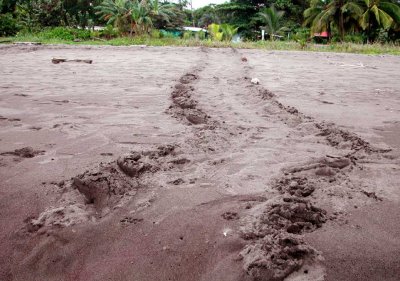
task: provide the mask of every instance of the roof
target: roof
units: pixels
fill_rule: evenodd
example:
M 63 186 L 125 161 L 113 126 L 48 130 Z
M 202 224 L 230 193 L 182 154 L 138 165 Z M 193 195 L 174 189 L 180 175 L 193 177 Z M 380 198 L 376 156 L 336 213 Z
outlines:
M 207 32 L 207 30 L 199 27 L 184 27 L 182 28 L 186 31 L 199 32 L 201 31 L 206 32 Z
M 327 31 L 324 31 L 320 33 L 314 33 L 314 36 L 317 37 L 329 37 L 329 35 Z

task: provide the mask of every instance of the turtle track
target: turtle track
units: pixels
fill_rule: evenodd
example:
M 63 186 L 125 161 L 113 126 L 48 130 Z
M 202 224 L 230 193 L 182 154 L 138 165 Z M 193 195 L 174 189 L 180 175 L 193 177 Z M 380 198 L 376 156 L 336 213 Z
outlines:
M 250 74 L 251 68 L 237 50 L 235 53 L 238 60 L 240 55 L 244 71 L 244 80 L 250 92 L 268 103 L 268 117 L 295 128 L 303 124 L 311 125 L 318 131 L 314 136 L 324 138 L 326 144 L 335 148 L 340 152 L 345 145 L 348 149 L 343 155 L 335 156 L 324 155 L 317 159 L 283 169 L 281 175 L 270 183 L 272 188 L 278 191 L 280 195 L 254 206 L 248 217 L 242 220 L 242 237 L 249 242 L 241 252 L 244 270 L 255 280 L 266 280 L 280 281 L 299 269 L 307 263 L 315 263 L 321 261 L 321 254 L 302 239 L 302 233 L 315 231 L 330 219 L 336 217 L 328 215 L 327 211 L 316 206 L 307 199 L 314 194 L 314 199 L 322 197 L 319 192 L 316 196 L 315 191 L 328 190 L 338 183 L 352 190 L 360 196 L 365 195 L 379 201 L 374 193 L 369 193 L 352 183 L 349 174 L 355 167 L 359 167 L 358 158 L 370 155 L 378 155 L 389 152 L 391 149 L 383 149 L 375 147 L 358 135 L 340 128 L 335 124 L 317 120 L 301 112 L 297 108 L 280 103 L 275 94 L 260 85 L 250 84 Z

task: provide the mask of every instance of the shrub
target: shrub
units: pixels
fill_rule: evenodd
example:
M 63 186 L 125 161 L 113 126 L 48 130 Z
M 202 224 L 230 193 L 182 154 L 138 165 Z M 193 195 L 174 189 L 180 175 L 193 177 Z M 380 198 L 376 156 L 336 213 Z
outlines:
M 17 23 L 16 19 L 13 18 L 12 14 L 8 13 L 6 14 L 0 14 L 0 36 L 12 36 L 16 34 L 20 29 L 19 25 Z
M 161 38 L 161 34 L 159 30 L 155 29 L 153 29 L 150 34 L 151 38 L 153 38 L 157 39 Z
M 309 29 L 303 28 L 301 29 L 297 29 L 297 31 L 294 36 L 294 40 L 299 44 L 301 49 L 305 49 L 307 46 L 308 41 L 310 34 L 309 36 L 310 32 Z
M 100 31 L 100 37 L 104 37 L 105 38 L 110 39 L 118 37 L 119 33 L 117 29 L 115 28 L 110 24 L 104 28 L 104 29 Z
M 199 31 L 198 34 L 198 39 L 202 40 L 206 39 L 206 33 L 203 31 Z
M 190 31 L 185 31 L 183 34 L 183 39 L 190 39 L 194 37 L 192 32 Z
M 362 44 L 365 40 L 364 41 L 364 36 L 361 34 L 348 34 L 344 36 L 344 42 L 349 42 L 353 43 Z
M 220 25 L 213 23 L 214 24 L 210 24 L 208 27 L 209 32 L 213 40 L 218 41 L 222 41 L 223 37 L 223 32 L 220 32 Z
M 92 35 L 90 30 L 84 29 L 70 29 L 74 37 L 74 39 L 88 40 L 91 39 Z
M 85 40 L 87 40 L 91 38 L 91 30 L 77 29 L 62 27 L 56 27 L 54 28 L 50 28 L 46 29 L 38 34 L 40 38 L 47 39 L 57 39 L 69 41 L 72 41 L 76 39 Z
M 61 27 L 58 27 L 54 28 L 49 28 L 45 29 L 38 34 L 39 36 L 40 37 L 46 39 L 58 39 L 70 41 L 74 40 L 74 36 L 73 35 L 68 28 Z
M 378 30 L 378 33 L 376 41 L 380 43 L 385 43 L 389 42 L 389 34 L 388 30 L 382 28 Z

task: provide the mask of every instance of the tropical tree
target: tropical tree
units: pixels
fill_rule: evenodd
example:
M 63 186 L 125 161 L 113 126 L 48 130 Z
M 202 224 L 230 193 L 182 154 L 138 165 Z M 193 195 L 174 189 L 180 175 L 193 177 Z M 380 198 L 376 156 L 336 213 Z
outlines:
M 104 0 L 100 5 L 95 8 L 97 10 L 96 14 L 101 15 L 101 18 L 107 21 L 107 24 L 111 24 L 115 26 L 121 33 L 125 33 L 129 31 L 132 33 L 132 28 L 129 27 L 133 24 L 131 15 L 133 7 L 133 2 L 129 0 Z
M 135 32 L 136 35 L 141 35 L 149 32 L 153 24 L 150 7 L 147 3 L 143 1 L 141 2 L 135 1 L 132 6 L 131 15 L 130 13 L 132 22 L 131 30 Z
M 215 23 L 219 24 L 221 22 L 219 16 L 218 18 L 217 12 L 214 7 L 217 5 L 212 4 L 195 10 L 193 14 L 194 19 L 195 23 L 196 26 L 203 27 L 207 28 L 210 24 Z
M 367 31 L 369 35 L 371 27 L 374 23 L 380 27 L 386 29 L 390 29 L 395 24 L 400 24 L 400 6 L 392 2 L 385 0 L 364 0 L 364 6 L 363 4 L 365 10 L 360 19 L 360 24 L 363 29 Z
M 311 33 L 326 31 L 330 34 L 331 32 L 332 26 L 336 27 L 339 33 L 341 39 L 343 41 L 346 30 L 350 28 L 350 27 L 354 27 L 354 23 L 357 23 L 357 20 L 361 17 L 363 10 L 357 2 L 352 0 L 332 0 L 326 4 L 322 0 L 312 1 L 311 7 L 304 11 L 304 16 L 305 20 L 304 25 L 311 27 Z
M 160 4 L 159 0 L 144 0 L 140 1 L 136 0 L 104 0 L 102 4 L 97 7 L 98 12 L 108 24 L 113 24 L 123 33 L 129 31 L 132 36 L 133 33 L 140 35 L 150 32 L 153 26 L 153 22 L 158 19 L 161 19 L 168 22 L 170 17 L 174 15 L 173 6 L 169 4 Z
M 237 31 L 238 31 L 238 27 L 235 27 L 231 25 L 227 24 L 221 24 L 220 27 L 221 31 L 223 34 L 223 39 L 228 42 L 232 40 L 233 36 L 236 35 Z
M 260 19 L 265 25 L 264 27 L 266 31 L 269 35 L 271 40 L 275 39 L 274 38 L 279 32 L 284 30 L 284 28 L 282 25 L 282 19 L 284 15 L 284 11 L 280 11 L 276 10 L 275 5 L 271 5 L 271 6 L 267 8 L 263 8 L 258 14 L 258 19 Z

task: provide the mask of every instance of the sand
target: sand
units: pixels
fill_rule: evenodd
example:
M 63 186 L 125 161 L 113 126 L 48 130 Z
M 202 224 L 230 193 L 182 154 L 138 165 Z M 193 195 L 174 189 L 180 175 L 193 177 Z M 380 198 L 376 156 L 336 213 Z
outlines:
M 400 165 L 400 58 L 393 56 L 370 56 L 345 54 L 224 49 L 152 47 L 1 46 L 0 51 L 0 246 L 0 280 L 255 280 L 397 280 L 400 275 Z M 54 64 L 51 58 L 61 58 L 67 61 Z

